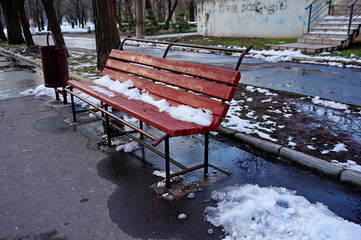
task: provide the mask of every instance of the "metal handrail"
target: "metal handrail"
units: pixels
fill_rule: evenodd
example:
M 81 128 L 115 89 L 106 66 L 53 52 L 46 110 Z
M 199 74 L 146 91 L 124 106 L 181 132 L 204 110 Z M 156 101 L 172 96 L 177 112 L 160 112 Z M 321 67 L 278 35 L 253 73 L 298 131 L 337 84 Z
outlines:
M 318 0 L 314 0 L 304 9 L 307 10 L 308 10 L 308 16 L 307 33 L 309 33 L 311 24 L 318 19 L 321 15 L 323 13 L 327 10 L 329 15 L 331 12 L 332 3 L 336 1 L 334 0 L 321 0 L 318 5 L 315 6 L 316 2 L 320 1 Z
M 351 26 L 354 21 L 361 15 L 361 5 L 360 5 L 355 9 L 354 7 L 356 3 L 357 1 L 358 3 L 358 0 L 354 0 L 353 2 L 348 5 L 348 8 L 350 8 L 350 13 L 348 29 L 348 35 L 350 35 L 351 30 Z

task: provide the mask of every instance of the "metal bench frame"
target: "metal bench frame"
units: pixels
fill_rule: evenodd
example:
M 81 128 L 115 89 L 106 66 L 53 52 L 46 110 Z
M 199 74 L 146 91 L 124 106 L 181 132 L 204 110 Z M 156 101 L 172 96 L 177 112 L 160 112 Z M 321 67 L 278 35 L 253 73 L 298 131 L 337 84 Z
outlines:
M 119 133 L 116 136 L 125 135 L 165 159 L 166 187 L 169 188 L 171 184 L 171 179 L 176 176 L 191 172 L 203 168 L 204 170 L 204 177 L 208 177 L 208 167 L 211 166 L 218 169 L 216 166 L 209 164 L 209 132 L 204 133 L 204 156 L 203 163 L 195 165 L 191 167 L 187 167 L 176 161 L 170 157 L 170 146 L 169 142 L 171 135 L 166 134 L 158 138 L 143 130 L 143 122 L 139 119 L 139 127 L 132 124 L 116 116 L 111 112 L 108 111 L 108 105 L 102 102 L 101 106 L 98 106 L 75 93 L 72 86 L 68 86 L 63 90 L 70 94 L 72 107 L 73 121 L 77 122 L 76 114 L 87 111 L 91 113 L 104 122 L 104 128 L 107 135 L 107 142 L 110 147 L 111 145 L 111 138 L 114 137 L 109 130 L 111 127 L 116 129 Z M 81 110 L 76 110 L 74 96 L 91 106 L 91 109 Z M 129 127 L 135 131 L 126 132 L 120 127 L 109 120 L 111 118 Z M 252 48 L 251 46 L 242 52 L 236 65 L 235 70 L 238 70 L 243 58 Z M 170 162 L 182 170 L 172 174 L 170 172 Z M 165 150 L 163 153 L 154 148 L 162 142 L 163 140 Z M 154 141 L 152 146 L 143 141 L 144 136 Z M 170 43 L 163 54 L 163 58 L 165 58 L 169 50 L 174 43 Z M 140 138 L 135 137 L 135 136 L 131 134 L 135 132 L 140 133 Z M 125 39 L 124 39 L 121 45 L 121 48 L 123 46 Z

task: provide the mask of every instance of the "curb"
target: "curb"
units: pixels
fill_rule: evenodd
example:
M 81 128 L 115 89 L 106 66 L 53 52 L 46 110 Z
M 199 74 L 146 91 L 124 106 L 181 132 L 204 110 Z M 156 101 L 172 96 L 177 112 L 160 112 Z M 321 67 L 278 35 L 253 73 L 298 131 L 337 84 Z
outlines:
M 342 167 L 321 159 L 305 154 L 283 146 L 278 144 L 273 143 L 265 140 L 250 136 L 246 134 L 224 127 L 220 126 L 217 131 L 223 136 L 233 139 L 251 146 L 257 149 L 281 158 L 288 160 L 293 163 L 307 168 L 339 180 L 340 182 L 345 183 L 351 184 L 361 188 L 361 173 L 351 170 L 346 169 Z

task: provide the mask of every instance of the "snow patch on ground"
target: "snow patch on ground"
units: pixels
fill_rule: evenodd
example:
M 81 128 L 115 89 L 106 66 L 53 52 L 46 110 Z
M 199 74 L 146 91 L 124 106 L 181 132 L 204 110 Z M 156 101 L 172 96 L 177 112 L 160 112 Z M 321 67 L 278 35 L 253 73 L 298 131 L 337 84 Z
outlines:
M 345 104 L 339 103 L 333 101 L 321 100 L 320 97 L 317 96 L 311 100 L 315 104 L 321 105 L 323 106 L 332 108 L 342 110 L 347 110 L 348 108 L 349 107 Z
M 39 85 L 34 89 L 29 89 L 24 91 L 19 94 L 22 96 L 31 96 L 42 97 L 46 97 L 46 96 L 54 98 L 55 97 L 54 93 L 54 89 L 52 88 L 48 88 L 43 85 Z
M 262 188 L 257 185 L 248 184 L 243 186 L 228 187 L 224 189 L 213 192 L 212 197 L 218 204 L 214 207 L 210 206 L 205 209 L 206 220 L 210 222 L 217 227 L 223 227 L 225 231 L 226 235 L 223 239 L 228 240 L 248 239 L 259 240 L 264 239 L 271 240 L 288 239 L 311 240 L 345 240 L 358 239 L 361 233 L 361 226 L 343 219 L 332 212 L 323 203 L 310 203 L 306 198 L 296 195 L 296 193 L 285 188 L 278 188 L 274 187 Z
M 116 147 L 116 151 L 121 152 L 119 151 L 124 151 L 125 153 L 129 153 L 134 151 L 140 148 L 140 146 L 138 142 L 134 141 L 124 144 L 120 145 Z
M 356 162 L 351 160 L 347 160 L 347 162 L 345 163 L 340 162 L 336 160 L 332 160 L 331 162 L 336 165 L 344 167 L 346 169 L 352 170 L 354 171 L 361 172 L 361 166 L 356 163 Z

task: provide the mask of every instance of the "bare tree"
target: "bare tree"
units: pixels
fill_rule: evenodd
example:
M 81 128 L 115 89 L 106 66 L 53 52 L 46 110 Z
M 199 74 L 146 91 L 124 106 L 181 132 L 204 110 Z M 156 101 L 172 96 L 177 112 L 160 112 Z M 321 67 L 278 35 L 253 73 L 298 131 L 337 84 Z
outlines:
M 178 0 L 174 0 L 173 5 L 172 4 L 172 0 L 168 0 L 168 15 L 165 23 L 165 27 L 163 28 L 168 29 L 169 29 L 170 23 L 171 19 L 172 21 L 173 14 L 177 6 L 178 2 Z
M 54 3 L 55 8 L 57 13 L 58 22 L 61 26 L 62 23 L 62 21 L 64 14 L 64 8 L 63 4 L 64 0 L 55 0 Z
M 25 8 L 25 1 L 23 0 L 16 0 L 15 3 L 19 16 L 25 39 L 27 46 L 27 47 L 31 47 L 35 45 L 30 31 L 30 26 L 29 21 L 26 15 Z
M 24 39 L 22 35 L 21 25 L 20 24 L 18 12 L 14 1 L 0 0 L 1 5 L 3 10 L 6 21 L 6 24 L 8 32 L 8 44 L 23 44 L 25 43 Z
M 32 18 L 37 27 L 39 31 L 45 30 L 44 25 L 43 8 L 40 0 L 28 0 L 28 6 L 29 6 Z
M 136 16 L 137 20 L 136 31 L 136 37 L 142 39 L 146 38 L 145 37 L 144 28 L 144 7 L 143 0 L 137 0 L 136 3 Z
M 56 13 L 53 0 L 42 0 L 45 11 L 47 16 L 48 22 L 49 25 L 55 39 L 57 45 L 61 45 L 65 46 L 65 42 L 61 30 Z
M 3 28 L 4 30 L 4 28 L 2 20 L 2 10 L 0 6 L 0 41 L 6 41 L 7 39 L 6 35 L 5 34 Z
M 188 5 L 188 11 L 189 17 L 189 21 L 195 21 L 195 1 L 193 0 L 189 0 Z
M 89 11 L 89 2 L 86 0 L 68 0 L 69 4 L 68 8 L 67 6 L 67 11 L 71 13 L 71 18 L 74 18 L 71 20 L 75 20 L 78 24 L 80 26 L 83 28 L 85 27 L 86 21 L 86 13 L 88 9 Z
M 115 13 L 116 12 L 115 5 L 113 0 L 92 0 L 93 5 L 93 9 L 95 29 L 96 42 L 97 54 L 97 66 L 99 70 L 103 69 L 106 61 L 110 53 L 111 49 L 118 48 L 120 44 L 120 40 L 118 31 Z

